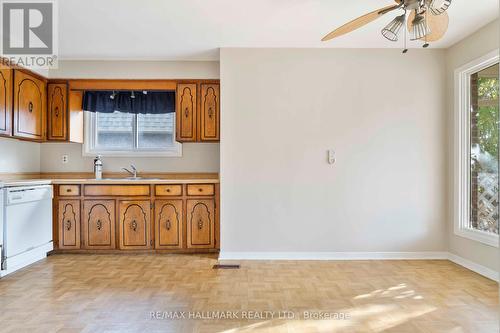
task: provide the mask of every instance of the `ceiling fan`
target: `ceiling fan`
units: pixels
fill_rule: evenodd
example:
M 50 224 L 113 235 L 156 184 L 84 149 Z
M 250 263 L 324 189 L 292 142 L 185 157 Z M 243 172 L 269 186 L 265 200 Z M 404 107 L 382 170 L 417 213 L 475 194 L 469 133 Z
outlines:
M 322 41 L 327 41 L 351 32 L 369 23 L 386 14 L 396 10 L 402 10 L 403 14 L 397 16 L 381 30 L 382 35 L 387 39 L 396 43 L 399 39 L 399 35 L 403 26 L 408 27 L 404 29 L 404 49 L 403 54 L 407 52 L 406 44 L 407 40 L 406 35 L 407 30 L 410 34 L 410 40 L 415 41 L 423 41 L 423 47 L 427 48 L 430 42 L 436 41 L 442 38 L 448 29 L 449 19 L 447 12 L 452 0 L 395 0 L 396 4 L 385 7 L 369 13 L 362 16 L 341 26 L 323 37 Z

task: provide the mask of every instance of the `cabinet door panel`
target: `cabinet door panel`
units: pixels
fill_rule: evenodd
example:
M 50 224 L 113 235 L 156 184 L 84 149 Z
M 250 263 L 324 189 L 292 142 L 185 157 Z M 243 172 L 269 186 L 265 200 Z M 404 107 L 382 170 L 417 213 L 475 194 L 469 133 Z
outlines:
M 182 206 L 182 200 L 157 200 L 155 203 L 155 224 L 156 228 L 155 239 L 155 247 L 159 249 L 182 248 L 182 223 L 183 219 Z
M 213 199 L 201 200 L 188 199 L 186 207 L 187 211 L 187 230 L 188 248 L 214 248 L 214 226 L 215 216 L 214 201 Z
M 84 218 L 83 222 L 84 240 L 84 246 L 88 249 L 115 249 L 115 200 L 84 200 Z
M 41 80 L 15 69 L 14 74 L 14 136 L 24 138 L 32 139 L 41 141 L 45 139 L 46 117 L 46 84 Z
M 196 84 L 179 84 L 177 87 L 176 100 L 176 140 L 179 142 L 185 142 L 196 141 L 196 113 L 197 99 Z
M 219 117 L 220 115 L 219 84 L 201 84 L 201 98 L 200 121 L 200 141 L 218 141 L 220 137 L 219 134 Z
M 120 220 L 119 224 L 120 244 L 120 249 L 146 249 L 150 248 L 150 209 L 151 211 L 150 201 L 120 201 L 119 204 Z
M 59 249 L 80 249 L 80 200 L 61 200 L 58 202 L 59 238 Z
M 12 134 L 12 91 L 13 69 L 0 69 L 0 135 L 11 136 Z
M 66 84 L 48 84 L 48 140 L 58 140 L 63 141 L 67 139 L 67 88 Z

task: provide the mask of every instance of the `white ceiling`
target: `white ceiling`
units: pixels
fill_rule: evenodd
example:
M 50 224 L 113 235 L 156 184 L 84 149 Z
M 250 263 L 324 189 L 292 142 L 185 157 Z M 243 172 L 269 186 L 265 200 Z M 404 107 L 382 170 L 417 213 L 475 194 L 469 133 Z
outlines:
M 395 15 L 391 13 L 355 32 L 326 43 L 319 41 L 326 33 L 349 20 L 374 10 L 392 4 L 391 0 L 181 0 L 63 0 L 59 3 L 59 55 L 63 59 L 189 60 L 218 60 L 219 47 L 317 47 L 348 48 L 379 48 L 402 47 L 402 43 L 392 43 L 384 39 L 379 32 Z M 498 17 L 499 0 L 454 0 L 449 10 L 450 20 L 449 30 L 444 39 L 431 46 L 441 48 L 450 46 Z M 420 47 L 420 43 L 412 43 L 409 47 Z

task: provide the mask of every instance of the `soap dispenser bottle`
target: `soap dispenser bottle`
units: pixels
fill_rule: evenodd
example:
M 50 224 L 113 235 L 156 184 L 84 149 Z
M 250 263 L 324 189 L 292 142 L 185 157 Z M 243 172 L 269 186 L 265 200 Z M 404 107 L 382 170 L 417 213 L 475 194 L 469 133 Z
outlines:
M 94 160 L 94 169 L 95 179 L 99 180 L 102 179 L 102 172 L 103 164 L 101 159 L 101 155 L 98 155 Z

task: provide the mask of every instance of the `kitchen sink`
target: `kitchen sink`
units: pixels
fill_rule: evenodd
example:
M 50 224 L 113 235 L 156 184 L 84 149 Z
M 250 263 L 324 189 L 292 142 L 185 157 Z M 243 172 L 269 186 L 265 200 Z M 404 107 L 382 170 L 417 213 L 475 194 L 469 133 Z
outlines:
M 135 181 L 135 180 L 139 181 L 144 180 L 144 181 L 157 180 L 162 180 L 161 178 L 157 178 L 139 177 L 121 177 L 119 178 L 103 178 L 100 180 L 104 180 L 129 181 Z

